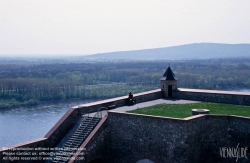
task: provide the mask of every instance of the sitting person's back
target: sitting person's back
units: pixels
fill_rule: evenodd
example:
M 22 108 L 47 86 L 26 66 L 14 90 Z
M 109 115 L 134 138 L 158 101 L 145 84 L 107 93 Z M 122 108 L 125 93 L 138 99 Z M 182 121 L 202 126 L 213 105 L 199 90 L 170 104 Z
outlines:
M 133 96 L 132 92 L 129 92 L 129 99 L 133 99 Z
M 127 101 L 127 104 L 132 105 L 134 105 L 136 103 L 136 99 L 133 99 L 133 93 L 131 92 L 129 92 L 129 95 L 126 101 Z

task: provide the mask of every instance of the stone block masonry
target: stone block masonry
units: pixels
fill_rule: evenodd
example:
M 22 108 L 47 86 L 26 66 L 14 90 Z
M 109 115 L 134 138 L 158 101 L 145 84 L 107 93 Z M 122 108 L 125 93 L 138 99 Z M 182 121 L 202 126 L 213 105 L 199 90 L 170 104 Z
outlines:
M 188 162 L 188 156 L 186 150 L 188 147 L 184 141 L 187 136 L 187 127 L 185 121 L 172 118 L 157 118 L 157 117 L 125 113 L 109 112 L 108 120 L 109 132 L 109 137 L 108 139 L 109 143 L 108 150 L 110 154 L 108 160 L 113 163 L 117 162 L 121 163 L 136 162 L 139 160 L 147 158 L 155 162 L 167 162 L 171 161 L 180 162 Z
M 239 148 L 250 148 L 250 118 L 234 116 L 208 115 L 198 115 L 183 119 L 152 116 L 114 112 L 110 111 L 108 118 L 108 136 L 105 143 L 108 144 L 107 150 L 109 154 L 105 156 L 109 163 L 118 163 L 136 162 L 139 160 L 147 158 L 155 162 L 172 163 L 197 163 L 204 162 L 209 163 L 220 162 L 224 163 L 236 161 L 237 157 L 223 157 L 220 150 L 224 147 L 234 149 L 239 144 Z M 238 158 L 238 162 L 245 162 L 250 161 L 250 154 L 249 150 L 245 158 Z

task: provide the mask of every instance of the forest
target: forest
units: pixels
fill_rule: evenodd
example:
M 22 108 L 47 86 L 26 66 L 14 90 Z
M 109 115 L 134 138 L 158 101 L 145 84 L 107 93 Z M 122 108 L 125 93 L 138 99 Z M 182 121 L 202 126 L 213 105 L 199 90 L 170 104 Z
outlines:
M 230 90 L 250 89 L 250 58 L 229 58 L 227 59 L 212 59 L 190 60 L 162 61 L 132 61 L 106 62 L 58 63 L 54 62 L 44 63 L 6 63 L 0 62 L 0 109 L 10 108 L 23 106 L 36 105 L 45 102 L 52 102 L 76 99 L 86 100 L 90 99 L 95 100 L 127 95 L 131 91 L 135 93 L 151 90 L 159 88 L 159 79 L 168 67 L 170 62 L 171 67 L 178 79 L 178 87 L 187 88 L 207 89 Z

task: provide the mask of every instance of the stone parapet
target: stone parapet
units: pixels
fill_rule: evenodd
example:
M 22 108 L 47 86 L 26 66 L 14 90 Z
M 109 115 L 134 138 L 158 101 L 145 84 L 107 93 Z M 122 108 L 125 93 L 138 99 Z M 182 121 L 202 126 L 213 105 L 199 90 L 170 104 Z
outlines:
M 213 90 L 192 89 L 179 88 L 178 89 L 178 90 L 173 91 L 173 97 L 175 98 L 189 100 L 200 101 L 211 102 L 224 103 L 242 105 L 250 105 L 250 93 L 244 92 L 223 91 Z

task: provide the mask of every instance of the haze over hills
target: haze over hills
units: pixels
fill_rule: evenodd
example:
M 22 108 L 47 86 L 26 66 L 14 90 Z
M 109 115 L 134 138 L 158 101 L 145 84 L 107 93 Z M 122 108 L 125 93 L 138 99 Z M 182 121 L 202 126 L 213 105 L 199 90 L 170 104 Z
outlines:
M 189 44 L 162 48 L 148 49 L 139 50 L 123 51 L 112 52 L 87 55 L 74 55 L 70 54 L 66 55 L 66 54 L 62 56 L 58 54 L 57 56 L 52 55 L 49 57 L 41 55 L 37 56 L 29 57 L 29 55 L 25 56 L 18 56 L 20 55 L 14 56 L 10 55 L 9 57 L 0 57 L 0 63 L 9 64 L 19 63 L 28 64 L 42 64 L 47 63 L 45 64 L 54 63 L 74 63 L 93 62 L 112 61 L 110 62 L 116 61 L 120 62 L 134 60 L 181 60 L 204 59 L 231 58 L 250 58 L 250 44 L 232 44 L 210 43 L 192 43 L 194 44 Z
M 102 60 L 100 59 L 109 60 L 121 60 L 126 59 L 131 60 L 129 59 L 136 60 L 169 60 L 192 59 L 200 59 L 217 58 L 221 58 L 244 57 L 250 57 L 250 44 L 231 44 L 211 43 L 192 43 L 194 44 L 190 44 L 168 47 L 162 48 L 148 49 L 140 50 L 126 51 L 122 51 L 106 53 L 101 53 L 85 56 L 83 57 L 86 59 L 93 59 Z

